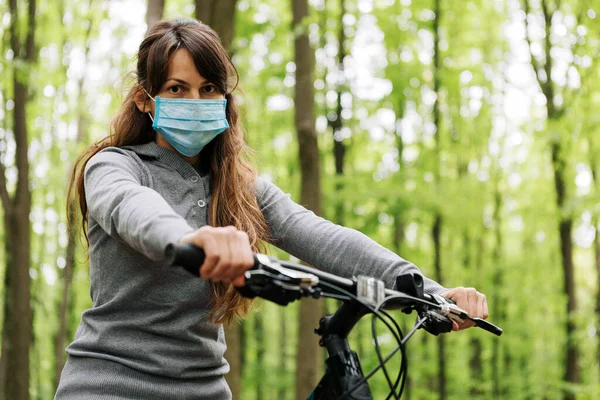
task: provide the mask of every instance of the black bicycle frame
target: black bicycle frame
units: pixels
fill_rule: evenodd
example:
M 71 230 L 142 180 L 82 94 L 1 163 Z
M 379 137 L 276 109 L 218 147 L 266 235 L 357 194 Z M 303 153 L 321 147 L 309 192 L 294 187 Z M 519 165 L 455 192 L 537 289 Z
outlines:
M 334 314 L 321 318 L 319 326 L 315 331 L 321 337 L 320 345 L 326 349 L 329 357 L 326 361 L 326 372 L 315 389 L 306 400 L 334 400 L 353 387 L 364 377 L 357 354 L 349 347 L 348 335 L 352 329 L 361 318 L 368 313 L 368 309 L 361 304 L 353 302 L 344 302 Z M 368 383 L 365 381 L 344 399 L 353 400 L 373 400 Z

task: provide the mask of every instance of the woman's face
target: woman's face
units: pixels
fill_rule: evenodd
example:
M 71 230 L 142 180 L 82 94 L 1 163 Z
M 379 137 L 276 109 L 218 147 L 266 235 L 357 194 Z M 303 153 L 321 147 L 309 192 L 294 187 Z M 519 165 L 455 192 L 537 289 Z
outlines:
M 184 49 L 178 49 L 170 57 L 168 66 L 167 79 L 157 95 L 164 98 L 208 99 L 223 99 L 224 95 L 220 93 L 215 85 L 209 82 L 198 73 L 193 59 L 189 52 Z
M 168 67 L 167 78 L 160 90 L 156 95 L 162 98 L 174 98 L 197 99 L 211 100 L 224 98 L 224 94 L 220 92 L 215 85 L 209 82 L 199 74 L 192 57 L 186 49 L 178 49 L 170 56 Z M 135 101 L 141 112 L 150 112 L 155 116 L 155 105 L 153 101 L 148 101 L 146 97 L 143 102 Z M 156 143 L 161 146 L 176 151 L 164 138 L 158 131 L 156 134 Z M 187 157 L 180 154 L 187 161 L 193 165 L 198 161 L 199 156 Z

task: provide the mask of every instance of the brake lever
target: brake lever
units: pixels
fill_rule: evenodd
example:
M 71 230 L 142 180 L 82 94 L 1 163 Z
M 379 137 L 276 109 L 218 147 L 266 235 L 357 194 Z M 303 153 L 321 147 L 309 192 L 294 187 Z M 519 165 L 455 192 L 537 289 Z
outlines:
M 246 285 L 236 288 L 242 296 L 250 298 L 260 297 L 280 305 L 284 306 L 302 297 L 304 289 L 299 286 L 292 283 L 285 277 L 277 276 L 283 279 L 274 279 L 274 274 L 265 270 L 259 270 L 245 271 Z
M 457 306 L 453 300 L 445 298 L 439 295 L 431 295 L 434 300 L 440 305 L 440 313 L 459 323 L 462 323 L 466 320 L 473 322 L 475 326 L 480 328 L 497 336 L 501 336 L 503 332 L 501 328 L 483 319 L 475 317 L 470 317 L 466 311 Z
M 296 285 L 304 289 L 317 286 L 319 282 L 319 278 L 312 274 L 294 270 L 284 267 L 275 259 L 263 254 L 256 254 L 255 257 L 258 262 L 258 265 L 256 269 L 263 269 L 269 272 L 282 276 L 286 282 Z
M 294 270 L 281 266 L 276 259 L 271 258 L 263 254 L 255 254 L 255 267 L 245 272 L 244 274 L 246 282 L 244 286 L 237 288 L 240 294 L 245 297 L 252 298 L 259 296 L 265 299 L 284 306 L 302 297 L 310 296 L 315 297 L 319 297 L 321 292 L 317 287 L 319 280 L 315 275 L 308 273 Z

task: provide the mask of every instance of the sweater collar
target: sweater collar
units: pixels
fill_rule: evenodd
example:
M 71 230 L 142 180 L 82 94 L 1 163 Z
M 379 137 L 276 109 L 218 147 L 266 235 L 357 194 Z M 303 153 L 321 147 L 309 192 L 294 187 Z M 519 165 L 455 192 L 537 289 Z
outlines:
M 172 151 L 166 148 L 160 146 L 156 144 L 157 143 L 153 141 L 148 143 L 136 145 L 125 146 L 122 148 L 134 151 L 135 153 L 139 155 L 158 159 L 163 157 L 160 156 L 167 156 L 167 153 L 171 153 L 176 156 Z
M 192 166 L 176 153 L 169 149 L 158 145 L 156 142 L 153 141 L 145 144 L 127 146 L 123 147 L 136 153 L 137 155 L 156 159 L 162 163 L 170 166 L 176 170 L 185 178 L 189 178 L 195 175 L 205 175 L 206 171 L 200 171 Z

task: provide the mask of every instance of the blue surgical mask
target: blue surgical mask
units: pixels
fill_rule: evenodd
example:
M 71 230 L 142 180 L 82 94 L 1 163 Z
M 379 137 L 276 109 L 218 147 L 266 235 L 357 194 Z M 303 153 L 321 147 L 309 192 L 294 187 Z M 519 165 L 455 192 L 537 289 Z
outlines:
M 150 114 L 153 129 L 159 133 L 179 152 L 185 156 L 192 157 L 197 155 L 211 141 L 220 133 L 226 130 L 229 126 L 226 117 L 226 99 L 210 100 L 163 98 L 158 96 L 154 99 L 148 94 L 155 102 L 155 117 Z

